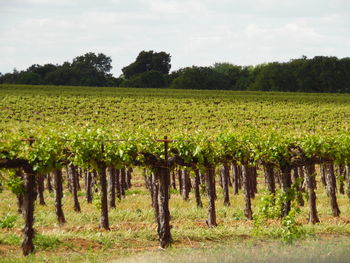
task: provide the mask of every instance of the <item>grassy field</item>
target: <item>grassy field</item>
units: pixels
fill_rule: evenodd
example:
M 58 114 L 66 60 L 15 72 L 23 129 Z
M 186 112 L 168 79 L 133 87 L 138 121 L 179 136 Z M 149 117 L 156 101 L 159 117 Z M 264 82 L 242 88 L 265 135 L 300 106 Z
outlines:
M 209 249 L 205 248 L 196 248 L 176 249 L 165 252 L 149 252 L 113 261 L 112 262 L 128 263 L 135 262 L 209 262 L 217 263 L 222 262 L 241 262 L 245 263 L 252 262 L 261 262 L 270 263 L 285 262 L 289 263 L 294 262 L 320 262 L 318 263 L 334 262 L 338 263 L 345 262 L 349 262 L 349 238 L 339 237 L 333 236 L 331 241 L 327 238 L 312 239 L 300 241 L 295 245 L 287 247 L 278 243 L 271 241 L 235 242 L 231 242 L 230 245 L 224 245 Z
M 1 219 L 11 216 L 17 216 L 13 228 L 0 228 L 0 262 L 120 262 L 153 262 L 167 259 L 171 262 L 178 262 L 192 260 L 196 262 L 222 262 L 222 258 L 229 262 L 248 262 L 253 261 L 270 263 L 270 259 L 276 259 L 273 255 L 289 258 L 293 262 L 297 259 L 312 260 L 316 254 L 322 256 L 325 263 L 330 258 L 339 260 L 350 257 L 350 208 L 349 201 L 345 195 L 339 195 L 338 199 L 342 215 L 338 218 L 332 217 L 326 193 L 320 183 L 317 194 L 318 198 L 318 209 L 321 223 L 314 225 L 307 224 L 308 209 L 307 204 L 296 218 L 306 232 L 305 236 L 291 245 L 284 244 L 276 233 L 281 228 L 279 220 L 271 220 L 269 226 L 265 228 L 263 236 L 254 234 L 253 222 L 246 219 L 243 214 L 244 205 L 242 192 L 238 195 L 231 195 L 231 207 L 223 206 L 222 192 L 218 187 L 217 213 L 219 226 L 215 228 L 208 228 L 205 222 L 207 217 L 206 198 L 203 194 L 204 208 L 197 208 L 192 192 L 189 201 L 184 201 L 177 191 L 173 190 L 170 202 L 171 221 L 174 244 L 169 250 L 165 251 L 158 248 L 156 228 L 149 192 L 143 187 L 141 178 L 136 171 L 136 177 L 133 181 L 134 187 L 127 191 L 126 198 L 117 203 L 117 209 L 110 209 L 110 219 L 111 231 L 100 230 L 98 226 L 100 213 L 96 203 L 88 205 L 85 200 L 84 192 L 80 192 L 79 197 L 82 208 L 82 213 L 73 212 L 73 198 L 69 192 L 65 191 L 64 205 L 67 223 L 61 227 L 57 225 L 54 209 L 54 201 L 53 194 L 45 193 L 47 205 L 43 207 L 36 203 L 35 222 L 35 228 L 37 232 L 35 255 L 24 258 L 21 253 L 20 246 L 21 240 L 22 218 L 17 213 L 15 196 L 7 191 L 1 193 L 0 213 Z M 257 206 L 264 190 L 261 186 L 259 193 L 253 201 L 253 211 L 257 212 Z

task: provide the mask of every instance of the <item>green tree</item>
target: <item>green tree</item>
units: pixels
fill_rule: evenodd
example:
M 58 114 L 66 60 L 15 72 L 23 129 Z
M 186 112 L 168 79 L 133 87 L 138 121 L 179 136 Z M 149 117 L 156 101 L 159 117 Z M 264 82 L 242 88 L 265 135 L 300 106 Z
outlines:
M 40 84 L 41 82 L 41 78 L 39 74 L 31 72 L 27 72 L 23 71 L 19 73 L 16 83 L 21 84 Z
M 36 64 L 34 64 L 28 68 L 27 71 L 28 72 L 34 73 L 40 75 L 41 80 L 44 80 L 47 74 L 56 70 L 58 66 L 57 65 L 49 64 L 42 65 Z
M 224 75 L 227 79 L 229 83 L 230 87 L 229 89 L 236 90 L 247 90 L 250 85 L 251 81 L 250 72 L 249 68 L 247 67 L 240 66 L 229 63 L 215 63 L 212 67 L 214 71 Z
M 167 85 L 167 81 L 165 77 L 161 72 L 153 70 L 145 72 L 144 72 L 134 76 L 130 79 L 126 79 L 121 85 L 127 87 L 148 88 L 163 88 Z
M 153 70 L 158 71 L 164 74 L 168 74 L 170 70 L 171 66 L 170 61 L 171 63 L 171 58 L 170 54 L 163 52 L 155 52 L 152 50 L 150 51 L 141 51 L 137 57 L 136 61 L 127 66 L 122 69 L 123 74 L 126 79 L 128 79 L 136 75 L 144 72 Z
M 340 59 L 338 63 L 338 69 L 336 75 L 339 80 L 339 84 L 338 89 L 339 92 L 345 92 L 349 93 L 350 91 L 350 58 L 348 57 L 346 58 Z
M 6 84 L 16 84 L 17 82 L 19 73 L 17 69 L 15 68 L 14 67 L 13 73 L 7 73 L 2 76 L 2 82 Z
M 72 66 L 75 66 L 81 69 L 84 69 L 91 68 L 97 71 L 105 74 L 109 72 L 112 68 L 112 59 L 104 54 L 102 53 L 96 54 L 92 52 L 89 52 L 84 55 L 80 56 L 77 57 L 73 59 Z
M 84 55 L 74 58 L 71 67 L 74 72 L 78 72 L 80 85 L 89 86 L 107 86 L 108 83 L 107 78 L 111 78 L 108 74 L 112 68 L 111 64 L 112 60 L 111 58 L 101 53 L 97 54 L 90 52 Z
M 296 85 L 293 80 L 293 73 L 287 62 L 286 63 L 273 62 L 271 63 L 259 65 L 255 79 L 252 85 L 252 90 L 273 91 L 295 91 Z
M 79 85 L 81 84 L 80 79 L 80 72 L 75 68 L 73 68 L 69 62 L 65 62 L 54 71 L 50 72 L 46 75 L 45 80 L 44 80 L 46 84 L 57 85 Z
M 170 87 L 176 89 L 222 89 L 226 90 L 230 89 L 230 84 L 227 78 L 224 74 L 215 71 L 209 67 L 198 67 L 194 66 L 192 67 L 188 67 L 180 70 L 176 73 L 173 74 L 178 76 L 171 83 Z

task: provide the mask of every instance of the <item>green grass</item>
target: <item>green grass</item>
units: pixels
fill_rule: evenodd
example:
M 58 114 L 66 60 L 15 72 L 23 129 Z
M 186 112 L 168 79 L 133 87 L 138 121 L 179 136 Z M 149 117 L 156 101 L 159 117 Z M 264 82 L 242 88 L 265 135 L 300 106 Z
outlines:
M 349 249 L 350 241 L 346 238 L 335 238 L 331 241 L 324 239 L 312 239 L 305 241 L 301 241 L 292 246 L 287 246 L 271 241 L 238 242 L 233 242 L 229 245 L 218 245 L 217 247 L 209 249 L 207 247 L 193 248 L 172 249 L 165 251 L 153 251 L 113 261 L 111 261 L 117 263 L 140 262 L 146 263 L 150 262 L 215 262 L 264 262 L 268 263 L 281 262 L 348 262 L 350 254 Z
M 56 248 L 62 243 L 57 237 L 49 235 L 43 235 L 39 233 L 38 232 L 35 236 L 34 241 L 34 246 L 39 250 L 54 249 Z
M 175 262 L 182 261 L 189 252 L 189 259 L 193 258 L 195 262 L 207 258 L 214 262 L 220 262 L 222 253 L 229 259 L 234 258 L 235 251 L 246 254 L 254 247 L 258 246 L 266 256 L 270 254 L 269 250 L 274 249 L 271 253 L 280 253 L 283 249 L 282 243 L 276 233 L 280 227 L 278 220 L 272 221 L 264 236 L 254 236 L 253 231 L 253 224 L 243 216 L 244 204 L 242 191 L 239 195 L 231 195 L 231 207 L 223 206 L 222 191 L 218 186 L 217 215 L 219 226 L 215 228 L 208 228 L 205 222 L 207 215 L 207 202 L 206 197 L 202 196 L 204 208 L 197 208 L 192 192 L 189 201 L 184 201 L 179 194 L 171 193 L 170 205 L 172 232 L 174 244 L 167 252 L 153 252 L 158 250 L 158 242 L 155 222 L 149 193 L 144 187 L 138 186 L 129 190 L 125 198 L 117 202 L 117 208 L 109 211 L 111 231 L 105 231 L 98 229 L 100 212 L 97 207 L 92 204 L 87 204 L 81 193 L 79 197 L 82 213 L 73 212 L 73 197 L 65 191 L 64 202 L 64 209 L 67 222 L 64 226 L 58 226 L 55 215 L 54 206 L 54 197 L 45 191 L 46 206 L 40 206 L 37 202 L 35 214 L 35 228 L 37 232 L 35 240 L 36 249 L 35 255 L 25 259 L 21 254 L 20 245 L 22 241 L 21 232 L 23 221 L 22 217 L 18 215 L 12 229 L 1 229 L 0 234 L 0 262 L 41 262 L 45 261 L 54 262 L 94 262 L 136 259 L 145 257 L 150 262 L 148 253 L 155 253 L 156 257 L 160 256 L 159 261 L 169 258 Z M 308 209 L 307 205 L 301 209 L 301 214 L 297 216 L 298 223 L 302 224 L 306 234 L 303 240 L 297 241 L 291 248 L 295 249 L 310 246 L 310 251 L 319 249 L 323 251 L 322 246 L 331 249 L 335 241 L 341 248 L 348 242 L 350 235 L 350 208 L 349 201 L 345 195 L 338 195 L 338 200 L 342 215 L 338 218 L 333 218 L 326 193 L 322 186 L 318 183 L 317 196 L 317 205 L 321 223 L 314 225 L 307 224 Z M 17 216 L 17 210 L 15 196 L 8 191 L 4 191 L 1 195 L 0 214 Z M 253 211 L 257 212 L 257 204 L 263 192 L 262 184 L 259 184 L 260 190 L 256 198 L 252 201 Z M 132 181 L 142 185 L 142 178 L 138 177 Z M 343 250 L 338 250 L 341 255 Z M 255 259 L 255 255 L 250 258 Z
M 13 228 L 17 219 L 17 216 L 15 215 L 6 215 L 0 218 L 0 228 Z

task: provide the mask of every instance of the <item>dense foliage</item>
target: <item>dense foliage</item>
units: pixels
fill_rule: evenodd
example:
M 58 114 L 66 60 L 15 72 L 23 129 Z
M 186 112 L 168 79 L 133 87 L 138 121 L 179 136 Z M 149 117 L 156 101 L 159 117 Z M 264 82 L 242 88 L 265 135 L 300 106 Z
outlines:
M 91 52 L 74 58 L 72 62 L 65 62 L 61 65 L 48 64 L 42 65 L 35 64 L 31 66 L 26 70 L 18 72 L 16 69 L 11 73 L 7 73 L 1 76 L 0 77 L 0 83 L 25 84 L 30 84 L 69 85 L 77 86 L 81 85 L 88 86 L 115 86 L 119 85 L 118 80 L 109 73 L 112 67 L 111 64 L 111 58 L 101 53 L 97 54 L 97 55 Z
M 349 165 L 350 133 L 341 133 L 331 136 L 312 135 L 312 139 L 309 135 L 287 136 L 275 133 L 268 135 L 253 131 L 242 133 L 223 133 L 215 137 L 203 135 L 173 135 L 174 141 L 170 141 L 169 158 L 181 158 L 179 164 L 206 166 L 215 166 L 229 162 L 254 165 L 269 163 L 276 167 L 281 168 L 286 166 L 305 165 L 310 159 L 314 163 L 320 163 L 324 161 L 345 165 Z M 0 147 L 0 160 L 8 160 L 25 159 L 32 165 L 34 170 L 44 174 L 69 162 L 83 168 L 96 169 L 99 161 L 118 167 L 133 165 L 145 166 L 149 165 L 147 156 L 152 155 L 158 158 L 164 158 L 164 145 L 149 133 L 134 133 L 114 134 L 102 129 L 88 130 L 80 132 L 70 131 L 59 133 L 52 130 L 38 130 L 34 141 L 30 144 L 26 141 L 20 140 L 18 135 L 2 135 Z
M 244 90 L 267 91 L 346 93 L 350 92 L 350 57 L 340 59 L 336 57 L 316 56 L 312 58 L 303 57 L 285 62 L 274 62 L 251 66 L 241 66 L 228 63 L 216 63 L 212 66 L 202 67 L 195 66 L 182 68 L 169 73 L 171 66 L 171 55 L 165 52 L 156 52 L 152 51 L 141 51 L 135 61 L 122 69 L 123 74 L 117 78 L 110 73 L 112 59 L 101 53 L 97 55 L 91 52 L 73 59 L 72 63 L 66 62 L 61 65 L 46 64 L 42 65 L 35 64 L 23 71 L 14 70 L 13 73 L 0 74 L 0 83 L 11 84 L 34 84 L 88 86 L 116 86 L 143 88 L 204 89 L 211 90 Z
M 350 97 L 346 95 L 335 95 L 292 93 L 274 93 L 235 91 L 206 91 L 155 89 L 108 88 L 39 86 L 15 86 L 2 84 L 0 88 L 0 127 L 1 131 L 10 130 L 15 132 L 43 127 L 51 127 L 57 130 L 65 130 L 73 128 L 77 131 L 87 128 L 103 127 L 116 132 L 144 130 L 151 132 L 158 137 L 171 136 L 175 133 L 184 132 L 191 134 L 199 132 L 214 135 L 226 130 L 240 131 L 255 129 L 268 132 L 274 130 L 280 133 L 290 133 L 297 134 L 303 132 L 322 134 L 336 133 L 341 130 L 348 130 L 350 121 Z

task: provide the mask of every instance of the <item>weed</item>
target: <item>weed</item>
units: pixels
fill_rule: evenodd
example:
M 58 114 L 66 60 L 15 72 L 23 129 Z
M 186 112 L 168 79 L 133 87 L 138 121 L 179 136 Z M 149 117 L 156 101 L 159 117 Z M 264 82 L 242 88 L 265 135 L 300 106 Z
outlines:
M 1 218 L 0 219 L 0 228 L 13 228 L 15 225 L 16 219 L 17 221 L 17 216 L 13 215 L 9 215 L 9 214 Z
M 48 236 L 40 234 L 36 234 L 34 238 L 34 244 L 37 249 L 39 249 L 44 250 L 57 248 L 62 242 L 57 238 L 53 236 Z
M 0 236 L 0 244 L 13 245 L 17 246 L 21 244 L 21 238 L 18 236 L 14 234 L 9 234 L 5 236 Z
M 296 209 L 292 209 L 287 216 L 283 217 L 281 221 L 281 226 L 280 233 L 281 239 L 284 243 L 288 244 L 292 244 L 294 241 L 303 237 L 307 234 L 306 233 L 305 229 L 296 222 L 296 215 L 297 211 Z
M 296 206 L 296 202 L 295 200 L 298 195 L 295 193 L 289 194 L 287 197 L 285 193 L 278 192 L 275 196 L 271 194 L 267 194 L 262 196 L 258 205 L 258 213 L 254 217 L 254 226 L 252 234 L 256 236 L 267 236 L 280 238 L 284 243 L 288 244 L 292 244 L 294 241 L 303 237 L 306 235 L 306 230 L 300 225 L 296 222 L 296 216 L 302 211 Z M 281 218 L 282 204 L 291 196 L 293 197 L 291 210 L 289 212 L 287 216 Z M 281 217 L 280 224 L 276 229 L 272 229 L 268 225 L 268 219 L 280 219 Z M 294 191 L 293 189 L 290 190 Z
M 145 191 L 138 189 L 127 189 L 129 190 L 125 191 L 125 195 L 127 196 L 132 195 L 130 196 L 135 195 L 140 195 L 145 194 Z

